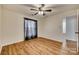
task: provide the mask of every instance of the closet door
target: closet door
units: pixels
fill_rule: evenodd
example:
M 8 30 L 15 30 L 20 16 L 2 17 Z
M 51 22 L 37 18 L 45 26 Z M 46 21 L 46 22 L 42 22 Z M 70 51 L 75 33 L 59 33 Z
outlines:
M 26 18 L 25 17 L 24 24 L 25 26 L 24 27 L 25 39 L 25 40 L 35 38 L 37 37 L 37 21 L 35 20 L 30 19 Z

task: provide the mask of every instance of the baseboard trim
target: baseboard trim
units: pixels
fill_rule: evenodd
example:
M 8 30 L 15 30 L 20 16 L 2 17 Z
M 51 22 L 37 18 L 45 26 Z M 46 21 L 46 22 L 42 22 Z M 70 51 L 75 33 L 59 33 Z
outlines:
M 15 44 L 18 43 L 23 42 L 25 40 L 20 40 L 18 41 L 5 44 L 2 45 L 2 47 Z
M 62 44 L 62 42 L 51 39 L 43 37 L 39 37 L 37 38 L 44 39 L 56 42 L 60 44 Z M 3 46 L 3 47 L 6 46 L 18 43 L 23 42 L 23 39 L 22 41 L 18 41 L 10 44 L 4 45 Z
M 43 37 L 39 37 L 37 38 L 45 39 L 56 42 L 62 44 L 62 42 L 51 39 Z
M 0 53 L 1 55 L 2 46 L 0 46 Z

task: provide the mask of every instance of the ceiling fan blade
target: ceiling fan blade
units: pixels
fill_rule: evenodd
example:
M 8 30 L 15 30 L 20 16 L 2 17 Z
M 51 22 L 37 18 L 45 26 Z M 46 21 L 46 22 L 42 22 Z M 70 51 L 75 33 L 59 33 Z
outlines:
M 45 10 L 43 11 L 49 12 L 53 11 L 50 9 L 49 10 Z
M 34 9 L 30 9 L 30 10 L 37 11 L 39 10 Z
M 38 12 L 34 14 L 35 15 L 39 14 L 38 13 Z

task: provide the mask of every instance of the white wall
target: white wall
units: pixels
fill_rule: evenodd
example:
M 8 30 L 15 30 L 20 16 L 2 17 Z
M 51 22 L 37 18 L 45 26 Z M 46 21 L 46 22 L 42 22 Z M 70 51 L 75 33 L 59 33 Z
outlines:
M 68 38 L 67 37 L 66 35 L 62 33 L 62 22 L 64 17 L 69 16 L 76 15 L 76 10 L 70 10 L 72 11 L 68 11 L 61 13 L 60 13 L 56 15 L 52 15 L 48 17 L 44 18 L 39 21 L 39 36 L 42 37 L 48 38 L 54 40 L 62 42 L 64 42 L 64 40 Z
M 2 46 L 11 44 L 25 40 L 24 39 L 24 17 L 30 18 L 34 18 L 29 16 L 28 16 L 21 13 L 16 12 L 12 10 L 9 10 L 4 7 L 3 9 L 3 13 L 2 26 L 2 35 L 3 37 L 2 42 Z M 35 17 L 34 19 L 36 19 Z
M 0 40 L 1 40 L 1 4 L 0 6 Z M 0 42 L 1 42 L 1 41 L 0 41 Z
M 23 25 L 24 19 L 23 21 L 23 16 L 14 12 L 6 10 L 4 10 L 3 13 L 2 27 L 3 37 L 2 44 L 4 45 L 11 44 L 16 42 L 23 41 L 24 40 L 24 36 L 22 35 L 24 35 L 23 31 L 23 27 L 24 23 Z
M 2 9 L 1 11 L 1 4 L 0 7 L 0 53 L 1 51 L 1 15 L 2 11 L 1 13 Z

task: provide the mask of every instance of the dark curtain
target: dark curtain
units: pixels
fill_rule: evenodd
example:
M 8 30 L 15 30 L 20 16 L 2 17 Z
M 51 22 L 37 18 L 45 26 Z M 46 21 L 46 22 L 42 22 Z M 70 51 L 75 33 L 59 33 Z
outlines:
M 37 21 L 28 19 L 25 19 L 25 39 L 30 39 L 38 37 L 37 36 Z

